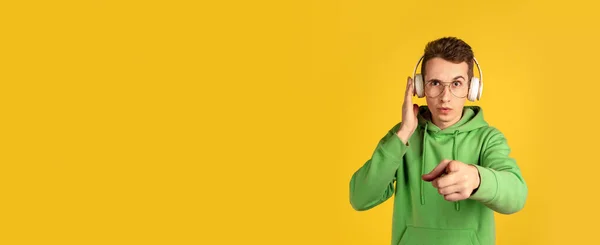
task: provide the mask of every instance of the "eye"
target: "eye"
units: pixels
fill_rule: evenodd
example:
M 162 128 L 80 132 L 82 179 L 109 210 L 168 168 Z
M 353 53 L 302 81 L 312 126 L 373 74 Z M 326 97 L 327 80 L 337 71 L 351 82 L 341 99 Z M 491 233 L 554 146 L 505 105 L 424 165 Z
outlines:
M 438 86 L 440 84 L 439 81 L 431 81 L 430 84 L 432 86 Z
M 451 84 L 455 87 L 459 87 L 462 86 L 462 82 L 459 81 L 455 81 Z

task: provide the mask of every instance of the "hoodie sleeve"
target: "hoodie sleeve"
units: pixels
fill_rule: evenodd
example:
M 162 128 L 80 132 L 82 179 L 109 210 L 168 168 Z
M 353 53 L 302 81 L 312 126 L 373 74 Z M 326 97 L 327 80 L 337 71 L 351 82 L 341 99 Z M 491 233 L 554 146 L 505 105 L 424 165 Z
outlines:
M 481 202 L 493 210 L 503 214 L 511 214 L 520 211 L 524 206 L 528 192 L 528 188 L 517 164 L 515 160 L 509 156 L 510 150 L 505 137 L 499 130 L 493 129 L 485 142 L 480 165 L 474 165 L 478 168 L 481 182 L 479 188 L 470 198 Z
M 362 211 L 370 209 L 382 203 L 391 197 L 394 193 L 394 184 L 396 176 L 396 172 L 403 162 L 403 157 L 406 152 L 408 146 L 404 144 L 396 134 L 399 124 L 393 128 L 380 140 L 373 153 L 370 159 L 365 162 L 352 176 L 350 182 L 350 202 L 353 208 L 358 211 Z

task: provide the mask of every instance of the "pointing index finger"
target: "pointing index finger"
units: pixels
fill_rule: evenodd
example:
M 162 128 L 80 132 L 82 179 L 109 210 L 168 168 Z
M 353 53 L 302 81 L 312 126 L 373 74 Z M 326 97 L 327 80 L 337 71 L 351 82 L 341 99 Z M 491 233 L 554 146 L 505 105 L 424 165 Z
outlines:
M 422 176 L 423 180 L 427 181 L 431 181 L 437 178 L 447 171 L 446 170 L 447 165 L 452 161 L 450 160 L 443 160 L 429 173 Z

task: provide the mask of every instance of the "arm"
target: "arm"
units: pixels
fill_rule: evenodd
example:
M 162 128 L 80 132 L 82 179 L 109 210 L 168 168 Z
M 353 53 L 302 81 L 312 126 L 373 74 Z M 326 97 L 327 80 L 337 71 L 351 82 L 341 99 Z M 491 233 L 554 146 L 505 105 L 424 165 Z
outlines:
M 514 158 L 509 157 L 510 149 L 504 136 L 500 131 L 494 129 L 490 134 L 482 152 L 482 161 L 480 165 L 473 165 L 478 169 L 480 177 L 480 184 L 476 192 L 470 198 L 481 202 L 493 210 L 503 214 L 510 214 L 518 212 L 524 207 L 528 192 L 528 188 Z
M 404 100 L 402 108 L 402 122 L 395 125 L 379 142 L 374 152 L 369 160 L 359 169 L 354 173 L 350 181 L 350 203 L 355 210 L 362 211 L 370 209 L 389 199 L 394 193 L 394 185 L 396 172 L 403 162 L 403 157 L 406 152 L 408 145 L 408 141 L 416 129 L 418 122 L 417 116 L 418 110 L 418 105 L 412 103 L 412 97 L 414 94 L 414 86 L 412 78 L 408 77 Z
M 370 159 L 360 168 L 354 173 L 350 181 L 350 202 L 353 208 L 358 211 L 362 211 L 370 209 L 389 199 L 394 193 L 394 185 L 396 172 L 403 162 L 403 157 L 407 149 L 406 140 L 401 139 L 399 135 L 403 135 L 403 131 L 397 131 L 397 125 L 384 136 L 379 142 Z

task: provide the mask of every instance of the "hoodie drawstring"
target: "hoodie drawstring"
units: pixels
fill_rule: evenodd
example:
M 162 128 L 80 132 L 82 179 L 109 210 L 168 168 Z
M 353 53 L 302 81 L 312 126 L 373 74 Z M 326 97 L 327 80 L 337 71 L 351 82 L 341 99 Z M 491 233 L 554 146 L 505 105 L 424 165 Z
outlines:
M 456 137 L 458 133 L 458 130 L 455 130 L 453 136 L 453 159 L 451 160 L 458 160 L 458 153 L 456 143 Z M 460 211 L 460 205 L 459 201 L 456 201 L 455 204 L 455 209 L 458 211 Z
M 425 173 L 425 164 L 424 166 L 426 151 L 426 143 L 428 132 L 427 133 L 428 125 L 429 124 L 425 123 L 424 136 L 423 140 L 423 144 L 422 149 L 423 147 L 422 162 L 422 171 L 421 175 L 422 177 Z M 421 204 L 423 205 L 425 204 L 424 193 L 424 180 L 421 180 L 420 192 L 421 198 Z

